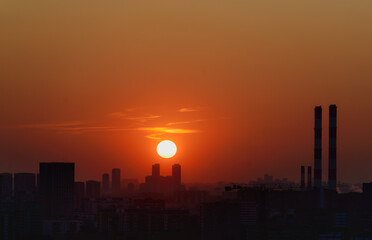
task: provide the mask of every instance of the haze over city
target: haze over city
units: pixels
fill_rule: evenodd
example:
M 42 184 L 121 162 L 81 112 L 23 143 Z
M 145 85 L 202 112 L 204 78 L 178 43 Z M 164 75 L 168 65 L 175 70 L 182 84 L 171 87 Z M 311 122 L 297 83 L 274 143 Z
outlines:
M 34 0 L 0 0 L 0 240 L 283 240 L 372 240 L 372 234 L 372 110 L 372 0 L 231 0 L 227 1 L 197 0 L 70 0 L 56 1 Z
M 338 1 L 234 1 L 229 3 L 206 0 L 177 2 L 165 0 L 147 2 L 131 1 L 83 1 L 34 2 L 5 0 L 0 3 L 1 52 L 0 61 L 0 158 L 2 171 L 15 172 L 37 172 L 39 162 L 71 161 L 76 163 L 76 180 L 100 179 L 102 172 L 109 172 L 113 167 L 121 168 L 124 177 L 142 179 L 149 174 L 152 163 L 160 162 L 165 173 L 169 174 L 173 163 L 182 163 L 184 182 L 248 181 L 268 173 L 280 178 L 299 179 L 298 166 L 313 164 L 313 109 L 315 105 L 338 104 L 338 161 L 339 181 L 353 183 L 370 181 L 372 150 L 370 146 L 372 96 L 371 50 L 372 31 L 370 27 L 372 2 L 359 0 L 358 5 L 346 0 Z M 155 151 L 158 141 L 168 139 L 177 143 L 178 151 L 172 160 L 160 159 Z M 323 129 L 325 143 L 327 139 L 327 126 Z M 325 160 L 328 153 L 325 147 L 323 153 Z M 328 122 L 326 113 L 323 121 Z

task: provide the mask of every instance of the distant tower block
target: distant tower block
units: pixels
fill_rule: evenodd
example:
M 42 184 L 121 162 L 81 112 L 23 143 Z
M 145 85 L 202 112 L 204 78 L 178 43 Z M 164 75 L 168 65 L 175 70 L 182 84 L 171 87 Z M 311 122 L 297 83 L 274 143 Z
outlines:
M 156 163 L 157 164 L 153 164 L 152 167 L 152 176 L 156 177 L 160 177 L 160 164 Z
M 310 191 L 312 188 L 312 167 L 310 166 L 308 166 L 308 171 L 307 186 Z
M 305 188 L 305 166 L 301 166 L 301 189 L 304 190 Z
M 113 193 L 119 193 L 120 191 L 120 182 L 121 178 L 120 173 L 120 169 L 116 168 L 115 168 L 113 169 L 112 170 L 112 189 Z
M 102 176 L 102 192 L 104 193 L 108 193 L 109 191 L 110 185 L 109 174 L 105 173 Z
M 321 188 L 322 180 L 322 128 L 322 110 L 321 106 L 316 106 L 315 109 L 315 118 L 314 139 L 314 187 L 317 188 Z
M 181 165 L 177 164 L 174 164 L 172 167 L 172 177 L 175 185 L 177 186 L 181 185 Z
M 328 188 L 331 190 L 336 190 L 337 179 L 336 156 L 336 145 L 337 125 L 337 109 L 336 105 L 330 105 L 329 108 L 329 162 L 328 183 Z

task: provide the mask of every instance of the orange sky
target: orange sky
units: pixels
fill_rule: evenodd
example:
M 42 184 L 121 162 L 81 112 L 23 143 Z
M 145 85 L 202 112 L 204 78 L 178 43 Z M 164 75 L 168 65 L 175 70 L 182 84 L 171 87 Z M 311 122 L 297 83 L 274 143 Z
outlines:
M 323 179 L 327 179 L 327 112 L 329 104 L 338 104 L 338 152 L 339 180 L 349 182 L 372 181 L 372 145 L 370 124 L 372 120 L 372 27 L 372 1 L 313 1 L 277 0 L 227 1 L 193 0 L 181 1 L 167 0 L 145 1 L 132 0 L 120 1 L 41 1 L 2 0 L 0 7 L 0 171 L 37 171 L 39 161 L 76 161 L 77 179 L 99 179 L 101 174 L 115 167 L 120 167 L 124 177 L 142 179 L 149 173 L 154 162 L 161 162 L 163 174 L 169 174 L 172 162 L 182 163 L 183 180 L 188 182 L 235 181 L 248 181 L 266 173 L 298 180 L 300 164 L 310 165 L 313 161 L 313 109 L 315 105 L 323 105 L 323 166 Z M 150 138 L 170 139 L 177 143 L 179 152 L 173 160 L 160 160 L 156 153 L 156 146 L 159 140 Z

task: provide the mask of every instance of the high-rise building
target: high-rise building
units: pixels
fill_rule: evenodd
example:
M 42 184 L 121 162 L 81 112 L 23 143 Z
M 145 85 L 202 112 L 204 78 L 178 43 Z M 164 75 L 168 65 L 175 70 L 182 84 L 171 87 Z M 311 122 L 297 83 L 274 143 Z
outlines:
M 75 167 L 74 163 L 52 162 L 54 163 L 40 163 L 40 193 L 43 204 L 45 216 L 46 219 L 53 219 L 63 217 L 71 217 L 73 208 L 74 186 L 74 175 Z
M 159 177 L 160 175 L 160 164 L 156 163 L 157 164 L 153 164 L 152 167 L 152 176 L 155 177 Z
M 179 164 L 174 164 L 172 167 L 172 176 L 175 186 L 177 186 L 181 185 L 181 165 Z
M 150 176 L 146 176 L 144 185 L 140 186 L 140 191 L 145 192 L 159 193 L 170 194 L 174 193 L 176 191 L 181 191 L 185 190 L 185 186 L 181 184 L 181 166 L 178 164 L 174 164 L 172 167 L 172 175 L 170 176 L 160 176 L 160 165 L 155 163 L 152 167 L 152 175 Z
M 103 193 L 107 193 L 109 192 L 109 188 L 110 184 L 109 175 L 108 173 L 104 173 L 102 176 L 102 191 Z
M 35 180 L 36 182 L 36 175 L 32 173 L 15 173 L 14 176 L 14 195 L 16 196 L 25 194 L 25 193 L 29 194 L 34 192 L 36 187 Z
M 336 151 L 336 147 L 337 125 L 337 109 L 336 105 L 330 105 L 329 108 L 329 162 L 328 183 L 328 188 L 331 190 L 336 190 L 337 178 L 337 172 Z
M 322 110 L 321 106 L 316 106 L 315 109 L 315 118 L 314 139 L 314 187 L 319 189 L 320 187 L 321 189 L 322 181 Z
M 86 196 L 89 198 L 99 198 L 100 196 L 100 182 L 98 181 L 87 181 L 86 184 Z
M 13 177 L 11 173 L 0 173 L 0 200 L 3 201 L 10 201 L 12 197 L 13 193 Z
M 112 170 L 112 192 L 115 193 L 119 193 L 120 191 L 120 184 L 121 178 L 120 174 L 120 170 L 121 169 L 115 168 L 113 169 Z

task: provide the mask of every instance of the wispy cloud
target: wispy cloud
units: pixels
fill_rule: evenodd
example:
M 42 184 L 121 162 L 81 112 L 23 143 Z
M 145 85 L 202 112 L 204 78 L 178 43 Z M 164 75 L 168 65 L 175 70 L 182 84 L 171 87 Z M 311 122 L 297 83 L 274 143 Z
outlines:
M 183 113 L 187 112 L 191 112 L 200 111 L 200 109 L 196 108 L 180 108 L 182 109 L 178 109 L 177 111 Z
M 115 113 L 111 113 L 110 116 L 113 117 L 124 120 L 128 120 L 135 121 L 143 123 L 153 119 L 161 118 L 160 117 L 159 115 L 155 115 L 151 114 L 144 116 L 131 116 L 126 113 L 122 112 L 113 112 Z
M 75 121 L 77 122 L 62 122 L 56 123 L 34 124 L 28 124 L 15 126 L 16 128 L 35 129 L 49 130 L 59 134 L 66 134 L 71 135 L 87 133 L 98 132 L 108 132 L 131 131 L 136 131 L 149 132 L 145 137 L 151 139 L 161 139 L 161 136 L 165 134 L 188 134 L 200 132 L 199 130 L 191 129 L 180 128 L 164 127 L 146 127 L 126 128 L 118 126 L 100 126 L 95 123 L 91 122 Z
M 146 138 L 154 140 L 159 140 L 163 139 L 159 136 L 166 134 L 164 133 L 153 133 L 155 134 L 150 134 L 145 136 Z
M 184 125 L 193 123 L 205 121 L 206 120 L 200 119 L 198 120 L 183 121 L 171 122 L 167 123 L 168 126 L 177 125 Z
M 162 138 L 162 135 L 169 134 L 191 134 L 201 132 L 198 130 L 189 128 L 185 126 L 197 122 L 206 121 L 202 119 L 168 122 L 163 122 L 154 127 L 154 123 L 159 121 L 151 121 L 159 118 L 162 116 L 153 114 L 141 115 L 135 114 L 136 110 L 134 109 L 125 109 L 124 111 L 111 113 L 108 116 L 115 119 L 128 120 L 121 122 L 113 122 L 104 120 L 96 122 L 82 121 L 68 121 L 52 123 L 28 124 L 13 126 L 15 128 L 49 130 L 59 134 L 67 134 L 71 135 L 78 134 L 86 134 L 96 132 L 126 132 L 124 131 L 133 132 L 146 132 L 145 138 L 154 139 L 158 140 Z M 193 108 L 182 108 L 177 111 L 180 112 L 190 112 L 199 111 L 199 109 Z M 173 127 L 175 126 L 183 126 L 181 127 Z
M 157 133 L 169 133 L 180 134 L 191 133 L 195 133 L 199 132 L 198 130 L 190 129 L 173 128 L 163 127 L 146 127 L 144 128 L 137 128 L 137 130 L 144 131 L 151 131 Z
M 184 129 L 178 128 L 160 127 L 146 127 L 142 128 L 138 128 L 135 130 L 150 132 L 150 134 L 144 136 L 149 139 L 158 140 L 162 139 L 162 137 L 161 136 L 165 134 L 187 134 L 196 133 L 200 132 L 200 131 L 193 129 Z
M 76 121 L 74 122 L 63 122 L 53 123 L 31 124 L 26 124 L 22 125 L 14 126 L 15 128 L 34 129 L 38 129 L 51 130 L 61 134 L 79 134 L 83 132 L 91 132 L 106 131 L 110 131 L 115 130 L 115 128 L 107 126 L 97 126 L 93 124 L 95 123 L 89 122 L 80 121 Z
M 71 122 L 67 121 L 67 122 L 50 123 L 34 124 L 26 124 L 15 126 L 18 128 L 30 128 L 47 129 L 52 129 L 71 128 L 79 128 L 85 126 L 91 122 L 75 121 Z

